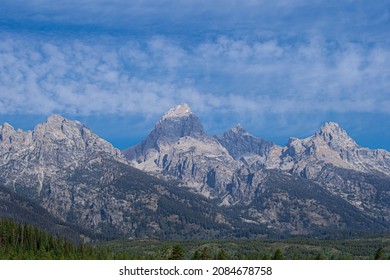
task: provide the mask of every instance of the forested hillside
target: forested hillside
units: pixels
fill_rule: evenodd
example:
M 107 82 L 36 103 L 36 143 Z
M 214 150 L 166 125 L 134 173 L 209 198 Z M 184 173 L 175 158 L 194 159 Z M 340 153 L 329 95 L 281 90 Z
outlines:
M 40 259 L 76 260 L 89 259 L 100 259 L 104 260 L 111 259 L 119 259 L 128 258 L 130 257 L 119 253 L 111 253 L 110 250 L 105 247 L 95 247 L 91 245 L 81 244 L 77 244 L 58 236 L 46 232 L 36 226 L 18 223 L 12 220 L 6 219 L 0 221 L 0 259 L 27 259 L 31 260 Z

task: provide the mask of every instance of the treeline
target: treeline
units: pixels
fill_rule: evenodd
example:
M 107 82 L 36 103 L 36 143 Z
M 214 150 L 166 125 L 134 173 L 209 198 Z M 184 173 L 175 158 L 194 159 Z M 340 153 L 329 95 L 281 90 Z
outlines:
M 97 247 L 86 244 L 77 244 L 69 241 L 61 237 L 52 235 L 33 225 L 19 223 L 8 219 L 0 220 L 0 259 L 15 260 L 96 260 L 125 259 L 131 259 L 130 255 L 118 252 L 114 253 L 110 251 L 107 247 Z
M 241 239 L 219 240 L 188 240 L 184 241 L 136 240 L 115 240 L 104 243 L 113 251 L 117 252 L 130 251 L 139 258 L 148 259 L 174 259 L 197 260 L 309 260 L 357 260 L 390 259 L 390 236 L 383 236 L 338 240 L 320 240 L 305 238 L 296 238 L 280 240 L 264 239 Z

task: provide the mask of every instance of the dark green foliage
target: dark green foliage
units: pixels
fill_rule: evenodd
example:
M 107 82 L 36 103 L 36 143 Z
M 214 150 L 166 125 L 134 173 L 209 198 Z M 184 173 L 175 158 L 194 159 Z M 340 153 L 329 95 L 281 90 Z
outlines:
M 378 249 L 375 254 L 375 260 L 382 260 L 386 259 L 385 254 L 385 252 L 383 248 L 382 247 Z
M 113 253 L 106 247 L 94 247 L 91 245 L 73 243 L 61 237 L 50 234 L 35 226 L 31 225 L 18 223 L 9 219 L 0 220 L 0 259 L 13 259 L 20 260 L 24 259 L 33 260 L 42 260 L 46 259 L 50 260 L 54 259 L 65 260 L 79 260 L 100 259 L 104 260 L 115 259 L 130 258 L 130 256 L 119 253 Z
M 196 250 L 192 258 L 194 260 L 200 260 L 201 259 L 201 255 L 199 251 L 197 250 Z
M 274 253 L 272 259 L 275 260 L 284 260 L 285 258 L 285 257 L 281 250 L 279 249 L 277 249 Z
M 212 259 L 210 254 L 209 251 L 208 247 L 207 246 L 203 248 L 201 254 L 200 253 L 200 258 L 201 260 L 205 260 Z
M 265 239 L 242 239 L 220 240 L 189 240 L 180 242 L 184 252 L 183 259 L 192 259 L 196 260 L 207 259 L 253 260 L 285 259 L 288 260 L 316 260 L 335 259 L 339 260 L 348 259 L 357 259 L 365 260 L 374 259 L 377 248 L 383 248 L 384 252 L 384 258 L 388 258 L 390 250 L 390 236 L 377 236 L 375 237 L 363 237 L 351 239 L 329 240 L 323 240 L 304 238 L 296 238 L 279 240 Z M 142 240 L 144 241 L 121 241 L 117 240 L 103 243 L 115 252 L 130 251 L 138 258 L 145 259 L 168 259 L 172 248 L 178 244 L 172 241 Z
M 228 260 L 229 258 L 228 254 L 224 251 L 226 250 L 221 249 L 218 253 L 215 259 L 220 260 Z
M 316 255 L 315 260 L 326 260 L 326 256 L 322 253 L 320 252 Z
M 171 253 L 169 257 L 170 260 L 179 260 L 183 259 L 184 255 L 184 250 L 182 246 L 180 245 L 175 245 L 172 249 Z

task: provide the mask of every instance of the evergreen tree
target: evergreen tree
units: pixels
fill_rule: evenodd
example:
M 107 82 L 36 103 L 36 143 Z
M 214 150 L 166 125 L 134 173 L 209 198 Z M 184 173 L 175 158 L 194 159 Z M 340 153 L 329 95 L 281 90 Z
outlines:
M 315 260 L 326 260 L 326 256 L 321 252 L 318 252 L 317 256 L 316 254 Z
M 182 246 L 180 245 L 175 245 L 172 249 L 169 259 L 172 260 L 178 260 L 183 259 L 184 255 L 184 250 Z
M 199 251 L 197 249 L 194 253 L 193 257 L 191 258 L 194 260 L 200 260 L 201 259 L 201 255 Z
M 375 254 L 375 260 L 384 260 L 386 259 L 385 254 L 384 248 L 382 247 L 378 249 Z
M 225 260 L 229 259 L 228 254 L 222 249 L 220 250 L 219 251 L 216 257 L 217 260 Z
M 204 247 L 202 250 L 202 251 L 200 255 L 200 259 L 204 260 L 208 260 L 211 259 L 211 258 L 208 247 Z
M 274 253 L 273 257 L 271 258 L 274 260 L 283 260 L 285 259 L 284 255 L 280 249 L 277 249 Z
M 0 220 L 0 259 L 29 259 L 31 260 L 38 259 L 106 259 L 115 258 L 106 247 L 99 248 L 81 243 L 77 245 L 61 237 L 57 237 L 47 233 L 35 226 L 17 223 L 11 220 Z M 122 254 L 122 259 L 126 259 L 130 257 L 125 254 Z

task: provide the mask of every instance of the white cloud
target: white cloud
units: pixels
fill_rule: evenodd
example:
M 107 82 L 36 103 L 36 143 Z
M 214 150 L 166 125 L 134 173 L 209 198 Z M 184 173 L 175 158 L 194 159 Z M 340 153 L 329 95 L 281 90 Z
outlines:
M 34 39 L 2 34 L 3 39 L 0 45 L 0 103 L 2 114 L 29 113 L 46 115 L 55 112 L 86 116 L 96 114 L 115 114 L 128 115 L 143 114 L 151 116 L 159 115 L 172 105 L 187 101 L 199 113 L 228 112 L 261 118 L 265 114 L 318 113 L 335 112 L 378 112 L 389 113 L 390 63 L 390 50 L 383 46 L 370 46 L 341 42 L 328 42 L 317 36 L 307 42 L 296 41 L 288 45 L 275 39 L 253 41 L 237 40 L 227 37 L 187 45 L 165 37 L 155 37 L 141 41 L 128 41 L 117 45 L 112 42 L 97 39 L 90 41 L 80 39 L 55 41 L 42 38 Z

